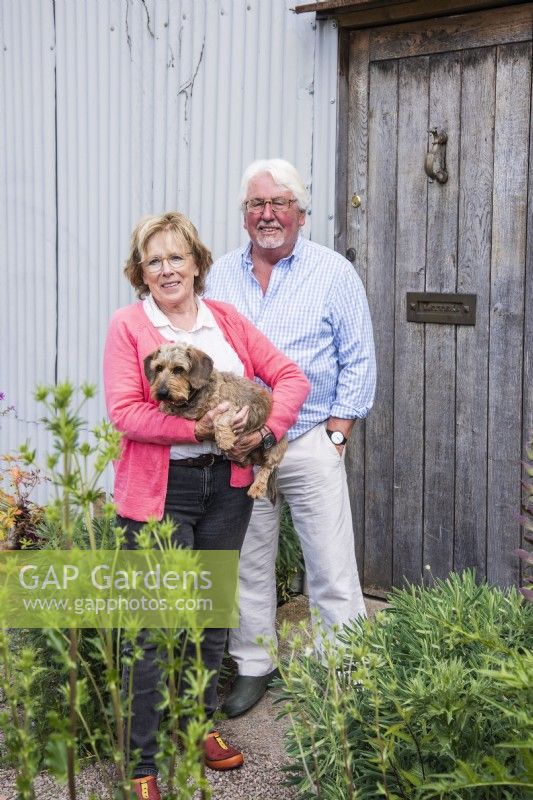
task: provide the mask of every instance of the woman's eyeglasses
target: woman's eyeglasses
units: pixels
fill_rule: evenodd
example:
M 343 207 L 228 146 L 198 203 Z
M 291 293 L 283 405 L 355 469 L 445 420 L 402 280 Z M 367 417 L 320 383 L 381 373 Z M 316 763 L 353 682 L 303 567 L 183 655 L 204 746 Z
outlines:
M 162 271 L 165 260 L 171 269 L 178 269 L 183 263 L 188 255 L 192 253 L 188 253 L 184 255 L 173 254 L 166 257 L 161 257 L 157 256 L 143 262 L 142 261 L 142 266 L 149 274 L 156 274 Z

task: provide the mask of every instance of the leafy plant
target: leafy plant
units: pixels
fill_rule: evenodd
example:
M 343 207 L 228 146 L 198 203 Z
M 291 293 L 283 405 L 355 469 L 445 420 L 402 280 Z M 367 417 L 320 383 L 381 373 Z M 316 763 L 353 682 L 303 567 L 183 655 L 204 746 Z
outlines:
M 54 629 L 33 633 L 8 631 L 5 620 L 0 631 L 0 685 L 7 705 L 1 716 L 8 760 L 16 767 L 18 799 L 35 800 L 34 778 L 43 764 L 54 777 L 67 784 L 70 800 L 76 800 L 76 778 L 82 746 L 99 763 L 111 797 L 130 798 L 131 777 L 137 754 L 130 752 L 129 741 L 133 689 L 131 677 L 122 695 L 119 679 L 124 665 L 131 667 L 143 655 L 138 641 L 139 629 L 130 621 L 128 630 L 120 632 L 105 628 L 89 631 Z M 115 509 L 111 503 L 104 503 L 97 483 L 108 463 L 119 456 L 120 436 L 106 421 L 92 431 L 92 441 L 86 436 L 81 410 L 94 393 L 92 386 L 81 386 L 81 401 L 76 404 L 76 394 L 70 384 L 39 388 L 36 396 L 47 408 L 43 422 L 52 435 L 53 446 L 46 462 L 55 497 L 45 508 L 43 519 L 37 524 L 41 549 L 120 549 L 123 532 L 114 525 Z M 203 772 L 202 742 L 208 727 L 203 704 L 203 692 L 210 674 L 203 665 L 200 653 L 201 631 L 167 627 L 151 632 L 164 656 L 162 692 L 166 721 L 160 732 L 160 769 L 166 780 L 168 800 L 190 798 L 198 788 L 206 799 L 211 793 Z M 137 537 L 140 548 L 172 548 L 173 525 L 169 522 L 147 524 Z M 184 639 L 189 636 L 197 656 L 182 676 Z M 49 701 L 51 672 L 57 679 L 61 699 Z M 27 447 L 22 450 L 25 467 L 31 471 L 36 454 Z M 177 722 L 185 713 L 191 722 L 182 734 Z M 128 654 L 121 655 L 121 637 L 131 642 Z M 176 691 L 182 677 L 188 685 L 185 692 Z M 113 776 L 103 757 L 108 756 L 113 768 Z
M 1 685 L 3 693 L 3 707 L 0 713 L 0 725 L 4 733 L 6 751 L 17 760 L 16 788 L 18 800 L 35 800 L 34 779 L 38 773 L 40 760 L 39 747 L 33 731 L 33 724 L 36 718 L 36 708 L 31 695 L 33 681 L 43 668 L 39 665 L 31 648 L 26 648 L 13 652 L 11 639 L 5 630 L 0 630 L 0 658 L 3 670 Z
M 524 797 L 533 796 L 533 725 L 531 717 L 531 705 L 533 698 L 533 655 L 532 651 L 514 652 L 511 658 L 494 670 L 485 670 L 483 674 L 492 681 L 501 699 L 486 698 L 493 712 L 509 721 L 512 728 L 518 733 L 513 740 L 496 744 L 497 755 L 485 755 L 479 764 L 474 766 L 461 760 L 450 774 L 439 775 L 429 782 L 422 797 L 449 796 L 456 792 L 465 797 L 465 790 L 477 789 L 479 796 Z M 520 772 L 514 768 L 517 754 L 520 760 Z
M 48 713 L 51 708 L 63 719 L 68 715 L 68 703 L 63 693 L 58 694 L 57 687 L 64 685 L 68 674 L 68 666 L 62 656 L 62 646 L 58 646 L 56 633 L 45 629 L 34 628 L 11 631 L 11 639 L 19 649 L 25 647 L 32 650 L 37 664 L 47 666 L 35 673 L 30 690 L 35 712 L 33 730 L 40 758 L 44 758 L 49 739 L 56 727 L 56 717 Z M 97 643 L 98 633 L 93 629 L 79 629 L 78 634 L 78 659 L 82 674 L 88 681 L 83 704 L 84 723 L 77 731 L 77 752 L 80 757 L 94 757 L 95 745 L 100 758 L 111 758 L 113 753 L 107 737 L 99 735 L 93 738 L 92 732 L 106 730 L 106 708 L 109 704 L 109 695 L 106 685 L 106 674 L 102 667 L 102 655 Z M 117 532 L 114 517 L 103 516 L 99 518 L 90 518 L 97 549 L 113 550 L 117 542 Z M 63 532 L 59 523 L 42 518 L 36 526 L 39 549 L 44 550 L 61 550 L 64 544 Z M 84 519 L 78 515 L 73 526 L 72 537 L 73 545 L 80 549 L 86 549 L 88 540 L 87 528 Z M 116 651 L 117 635 L 116 630 L 113 634 L 113 650 Z
M 42 509 L 31 501 L 29 497 L 35 486 L 44 479 L 39 470 L 28 466 L 26 458 L 27 447 L 22 447 L 19 454 L 7 454 L 0 456 L 0 549 L 17 549 L 23 547 L 31 547 L 36 543 L 35 528 L 42 515 Z M 16 415 L 15 405 L 4 405 L 6 398 L 5 392 L 0 392 L 0 418 L 11 415 Z
M 290 719 L 286 750 L 293 759 L 288 780 L 297 787 L 302 798 L 374 800 L 381 797 L 391 800 L 425 800 L 448 797 L 469 799 L 525 798 L 533 789 L 531 646 L 533 642 L 533 609 L 515 589 L 505 592 L 485 584 L 477 586 L 472 572 L 466 572 L 435 583 L 433 588 L 416 587 L 392 592 L 389 608 L 371 621 L 358 621 L 339 632 L 335 642 L 323 636 L 321 656 L 317 658 L 309 649 L 299 656 L 302 641 L 292 641 L 292 656 L 280 668 L 284 684 L 282 713 Z
M 280 533 L 276 563 L 276 582 L 278 605 L 287 602 L 295 593 L 295 583 L 303 573 L 304 567 L 303 557 L 299 541 L 293 526 L 290 510 L 286 503 L 281 510 Z
M 30 496 L 36 485 L 44 479 L 39 470 L 26 464 L 25 450 L 19 453 L 15 455 L 7 454 L 0 456 L 0 549 L 16 549 L 35 546 L 38 539 L 36 529 L 43 517 L 43 510 L 30 500 Z

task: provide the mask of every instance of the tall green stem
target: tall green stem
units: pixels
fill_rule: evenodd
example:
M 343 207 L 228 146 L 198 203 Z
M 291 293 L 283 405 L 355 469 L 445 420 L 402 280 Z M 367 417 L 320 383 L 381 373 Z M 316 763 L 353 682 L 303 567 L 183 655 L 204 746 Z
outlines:
M 68 682 L 69 704 L 69 740 L 67 744 L 67 774 L 68 788 L 70 800 L 76 800 L 75 771 L 75 765 L 76 755 L 75 750 L 77 723 L 76 701 L 78 669 L 77 664 L 78 637 L 76 629 L 69 629 L 69 663 Z M 63 454 L 63 479 L 64 477 L 62 504 L 63 527 L 67 550 L 72 549 L 72 524 L 70 510 L 70 492 L 68 488 L 68 483 L 70 479 L 70 455 L 66 449 Z

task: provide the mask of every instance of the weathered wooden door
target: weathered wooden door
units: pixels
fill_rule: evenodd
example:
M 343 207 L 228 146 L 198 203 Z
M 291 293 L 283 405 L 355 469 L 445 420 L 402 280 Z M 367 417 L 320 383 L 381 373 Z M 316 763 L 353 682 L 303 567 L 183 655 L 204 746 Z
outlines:
M 512 551 L 520 542 L 521 461 L 527 436 L 533 430 L 532 287 L 533 221 L 531 215 L 533 176 L 533 148 L 531 140 L 532 40 L 533 3 L 499 10 L 353 32 L 350 36 L 347 110 L 346 247 L 366 285 L 374 324 L 379 374 L 375 408 L 350 447 L 349 464 L 357 553 L 366 591 L 384 591 L 406 579 L 419 583 L 425 575 L 446 576 L 449 571 L 475 566 L 478 575 L 505 586 L 518 581 L 518 562 Z M 406 292 L 471 293 L 478 297 L 474 326 L 407 322 Z M 446 132 L 447 183 L 428 178 L 423 165 L 432 140 L 431 129 Z

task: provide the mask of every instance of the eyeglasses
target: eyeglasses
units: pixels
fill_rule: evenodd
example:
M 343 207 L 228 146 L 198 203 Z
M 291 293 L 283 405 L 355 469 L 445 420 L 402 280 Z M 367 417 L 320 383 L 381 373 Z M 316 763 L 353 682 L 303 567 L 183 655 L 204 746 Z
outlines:
M 163 270 L 165 260 L 171 269 L 178 269 L 183 263 L 188 255 L 192 253 L 187 253 L 183 255 L 173 254 L 166 257 L 161 257 L 157 256 L 145 261 L 141 263 L 142 268 L 146 270 L 149 274 L 157 274 Z
M 263 212 L 267 204 L 271 204 L 271 208 L 274 213 L 281 212 L 286 212 L 290 207 L 292 203 L 298 203 L 297 199 L 289 199 L 281 197 L 277 197 L 271 199 L 255 198 L 245 201 L 243 205 L 248 212 L 252 214 L 259 214 Z

